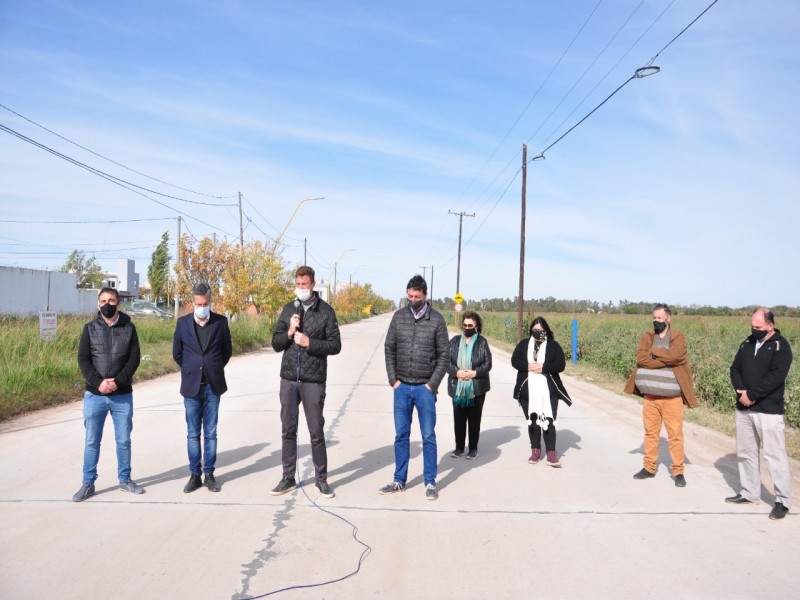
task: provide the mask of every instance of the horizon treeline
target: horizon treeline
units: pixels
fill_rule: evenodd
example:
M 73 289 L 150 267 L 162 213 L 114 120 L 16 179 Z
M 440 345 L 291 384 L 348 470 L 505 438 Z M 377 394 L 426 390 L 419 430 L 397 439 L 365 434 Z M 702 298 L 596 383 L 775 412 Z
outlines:
M 647 315 L 651 313 L 653 306 L 664 301 L 633 301 L 625 300 L 601 302 L 589 300 L 559 299 L 550 296 L 545 298 L 525 300 L 523 308 L 525 312 L 542 313 L 578 313 Z M 694 304 L 690 305 L 673 304 L 666 302 L 674 314 L 706 316 L 749 316 L 758 306 L 754 305 L 739 307 L 701 305 Z M 512 298 L 498 298 L 464 301 L 463 310 L 495 312 L 514 312 L 518 310 L 517 297 Z M 779 305 L 770 307 L 776 317 L 800 317 L 800 307 L 794 306 Z M 432 299 L 433 306 L 438 310 L 454 310 L 455 303 L 452 298 Z

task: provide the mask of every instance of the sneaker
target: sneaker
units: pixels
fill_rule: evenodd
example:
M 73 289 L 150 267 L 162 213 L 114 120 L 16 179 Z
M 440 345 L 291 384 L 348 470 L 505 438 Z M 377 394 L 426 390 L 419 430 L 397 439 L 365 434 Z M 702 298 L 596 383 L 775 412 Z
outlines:
M 546 451 L 547 464 L 552 467 L 560 468 L 561 464 L 556 455 L 556 451 Z
M 643 467 L 640 471 L 634 474 L 633 478 L 639 480 L 655 477 L 655 473 L 649 471 L 644 468 Z
M 120 483 L 119 488 L 120 490 L 132 493 L 137 495 L 145 493 L 145 489 L 141 486 L 137 484 L 132 480 L 129 479 L 126 483 Z
M 335 497 L 335 494 L 331 488 L 328 484 L 326 480 L 321 479 L 317 479 L 316 486 L 322 496 L 326 498 L 331 498 Z
M 528 463 L 531 464 L 537 464 L 541 459 L 541 449 L 539 448 L 532 448 L 532 452 L 530 458 L 528 459 Z
M 469 460 L 473 460 L 477 458 L 478 454 L 477 450 L 470 450 L 466 457 L 468 461 Z
M 386 495 L 404 491 L 404 486 L 396 481 L 386 485 L 379 489 L 379 494 Z
M 464 455 L 464 449 L 456 449 L 449 455 L 454 458 L 458 458 Z
M 426 496 L 427 500 L 434 501 L 438 499 L 438 493 L 435 484 L 426 484 Z
M 725 500 L 727 503 L 738 504 L 750 504 L 754 502 L 744 497 L 740 494 L 736 494 L 735 496 L 730 497 L 726 497 Z
M 202 483 L 201 476 L 193 474 L 190 477 L 183 490 L 184 493 L 190 493 L 202 487 Z
M 296 487 L 296 482 L 294 478 L 284 476 L 279 482 L 277 486 L 270 491 L 271 496 L 278 496 L 286 493 L 295 489 Z
M 87 499 L 95 494 L 95 488 L 94 484 L 88 484 L 84 483 L 78 491 L 73 495 L 72 500 L 75 502 L 79 502 L 83 501 Z
M 772 510 L 769 515 L 769 519 L 776 520 L 783 519 L 788 512 L 788 508 L 786 508 L 781 502 L 776 502 Z
M 222 489 L 217 482 L 213 474 L 209 473 L 209 474 L 205 475 L 205 479 L 203 485 L 208 488 L 209 491 L 214 492 L 218 492 Z
M 680 475 L 676 475 L 674 479 L 676 488 L 677 487 L 686 487 L 686 480 L 683 474 L 678 474 Z

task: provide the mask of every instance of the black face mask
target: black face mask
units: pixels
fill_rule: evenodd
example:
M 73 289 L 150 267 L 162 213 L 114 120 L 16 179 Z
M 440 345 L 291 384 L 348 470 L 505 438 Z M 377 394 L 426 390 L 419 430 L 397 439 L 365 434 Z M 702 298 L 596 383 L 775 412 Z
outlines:
M 751 329 L 751 333 L 753 338 L 757 341 L 761 341 L 762 340 L 766 337 L 769 332 L 767 330 L 763 330 Z
M 472 337 L 478 331 L 474 328 L 469 328 L 471 329 L 464 329 L 463 331 L 464 335 L 468 338 Z
M 425 300 L 420 300 L 416 301 L 411 301 L 410 300 L 409 305 L 414 311 L 415 312 L 419 312 L 420 309 L 424 306 Z
M 653 327 L 656 334 L 659 334 L 665 331 L 668 325 L 666 322 L 653 321 Z
M 543 330 L 532 330 L 531 334 L 535 341 L 540 342 L 546 339 L 546 332 Z
M 113 305 L 108 303 L 100 306 L 100 311 L 103 316 L 109 319 L 113 317 L 117 310 L 117 305 Z

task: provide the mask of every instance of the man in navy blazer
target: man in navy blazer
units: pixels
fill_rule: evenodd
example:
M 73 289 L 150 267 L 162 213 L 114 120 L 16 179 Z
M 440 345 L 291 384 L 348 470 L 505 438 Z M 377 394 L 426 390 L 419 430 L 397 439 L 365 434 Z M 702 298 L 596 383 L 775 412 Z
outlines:
M 214 473 L 217 451 L 217 428 L 220 397 L 227 390 L 224 369 L 232 354 L 232 343 L 227 317 L 210 311 L 211 291 L 209 284 L 200 282 L 192 287 L 193 312 L 178 319 L 173 340 L 173 358 L 181 368 L 181 383 L 180 392 L 184 399 L 187 428 L 187 446 L 191 476 L 184 488 L 186 494 L 204 486 L 213 492 L 220 492 L 220 487 L 214 477 Z M 200 442 L 201 430 L 204 440 L 202 452 Z M 201 481 L 201 473 L 205 475 L 205 479 Z

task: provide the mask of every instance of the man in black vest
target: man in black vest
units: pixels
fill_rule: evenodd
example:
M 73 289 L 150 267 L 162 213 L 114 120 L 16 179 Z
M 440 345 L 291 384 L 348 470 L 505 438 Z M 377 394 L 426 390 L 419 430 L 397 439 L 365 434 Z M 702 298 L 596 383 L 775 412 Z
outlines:
M 232 340 L 226 317 L 210 310 L 211 300 L 211 290 L 209 284 L 200 282 L 194 285 L 192 290 L 193 312 L 178 319 L 173 340 L 173 358 L 181 368 L 181 385 L 180 392 L 184 399 L 187 428 L 187 446 L 189 461 L 190 477 L 184 488 L 184 493 L 190 493 L 204 485 L 210 492 L 220 492 L 220 487 L 214 477 L 215 464 L 217 455 L 217 428 L 220 398 L 227 389 L 224 368 L 232 356 Z M 202 451 L 200 441 L 201 430 L 204 439 Z M 201 473 L 205 475 L 205 479 L 201 481 Z
M 85 442 L 82 486 L 73 496 L 73 501 L 80 502 L 94 495 L 101 440 L 106 417 L 110 412 L 114 428 L 118 468 L 119 490 L 142 495 L 146 490 L 131 479 L 131 438 L 133 407 L 132 402 L 132 380 L 140 362 L 140 348 L 136 329 L 130 318 L 118 310 L 119 296 L 115 288 L 104 287 L 98 292 L 98 315 L 84 326 L 79 344 L 78 363 L 85 380 L 85 387 L 83 411 L 85 431 Z

